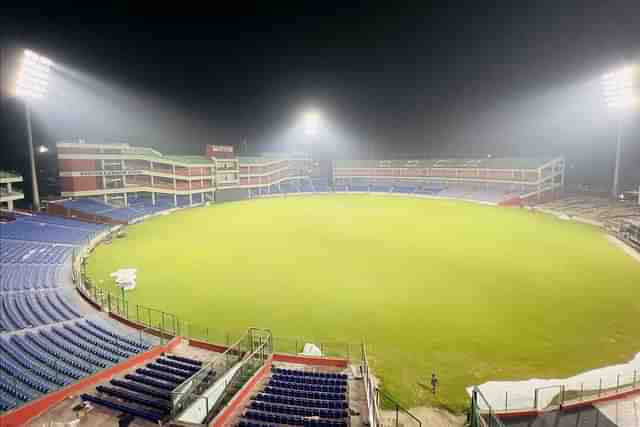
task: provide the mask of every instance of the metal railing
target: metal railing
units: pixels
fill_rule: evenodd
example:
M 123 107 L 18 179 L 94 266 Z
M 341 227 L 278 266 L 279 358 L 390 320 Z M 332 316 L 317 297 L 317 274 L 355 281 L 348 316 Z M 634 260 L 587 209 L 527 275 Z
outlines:
M 132 323 L 145 328 L 164 339 L 168 339 L 175 336 L 181 336 L 187 339 L 200 341 L 211 344 L 228 346 L 239 339 L 244 333 L 237 331 L 228 331 L 187 321 L 172 313 L 132 302 L 122 297 L 122 294 L 112 293 L 107 289 L 93 284 L 87 276 L 84 260 L 86 256 L 86 251 L 76 250 L 74 254 L 74 274 L 77 290 L 102 310 L 120 317 Z M 348 342 L 299 337 L 275 336 L 272 340 L 273 351 L 294 354 L 302 352 L 306 343 L 313 343 L 317 345 L 324 356 L 344 358 L 348 360 L 357 360 L 357 356 L 360 345 Z
M 376 396 L 377 406 L 390 408 L 390 410 L 394 416 L 394 426 L 399 427 L 400 425 L 405 426 L 409 423 L 414 424 L 419 427 L 423 426 L 421 420 L 414 415 L 400 404 L 391 396 L 378 387 L 376 390 Z M 400 422 L 401 413 L 404 420 Z M 385 425 L 388 423 L 380 423 Z
M 469 421 L 470 427 L 505 427 L 501 420 L 496 416 L 495 412 L 481 391 L 475 386 L 472 391 L 471 402 L 471 406 L 469 416 Z
M 197 413 L 205 420 L 212 419 L 218 412 L 253 373 L 262 366 L 272 353 L 271 331 L 265 330 L 250 328 L 241 338 L 224 352 L 218 355 L 182 384 L 171 393 L 171 418 L 180 420 L 180 413 L 200 401 Z M 208 393 L 212 386 L 216 388 L 213 393 Z
M 368 413 L 369 421 L 369 425 L 372 427 L 376 427 L 380 424 L 379 417 L 380 417 L 378 404 L 377 387 L 376 383 L 370 371 L 366 347 L 366 344 L 363 339 L 362 348 L 361 346 L 362 358 L 361 371 L 365 388 L 365 393 L 369 414 Z
M 579 379 L 553 383 L 521 391 L 511 390 L 506 390 L 502 393 L 490 392 L 485 389 L 484 400 L 491 403 L 493 410 L 497 412 L 524 411 L 530 410 L 539 411 L 553 410 L 565 406 L 606 397 L 612 398 L 630 391 L 640 390 L 640 370 L 629 370 L 607 376 L 594 376 L 588 379 Z
M 204 365 L 193 375 L 187 379 L 171 393 L 171 412 L 172 418 L 195 401 L 202 397 L 202 393 L 219 378 L 228 372 L 230 368 L 240 361 L 247 350 L 248 338 L 248 332 L 232 345 L 228 347 L 226 351 L 218 355 L 213 359 Z M 213 402 L 204 401 L 208 412 L 213 408 Z

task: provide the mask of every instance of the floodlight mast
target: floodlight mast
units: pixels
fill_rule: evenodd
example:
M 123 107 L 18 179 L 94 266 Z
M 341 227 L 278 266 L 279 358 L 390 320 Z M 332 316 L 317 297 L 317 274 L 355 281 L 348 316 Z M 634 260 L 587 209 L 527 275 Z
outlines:
M 30 50 L 24 50 L 17 81 L 16 80 L 15 95 L 24 101 L 30 163 L 33 195 L 33 211 L 40 211 L 40 201 L 34 150 L 31 120 L 30 102 L 44 98 L 47 92 L 49 80 L 50 70 L 53 63 L 51 60 Z
M 618 199 L 619 185 L 620 166 L 622 150 L 622 115 L 633 108 L 634 104 L 633 81 L 633 66 L 626 66 L 602 76 L 602 81 L 605 103 L 607 107 L 612 113 L 616 114 L 616 149 L 614 173 L 611 191 L 611 198 Z

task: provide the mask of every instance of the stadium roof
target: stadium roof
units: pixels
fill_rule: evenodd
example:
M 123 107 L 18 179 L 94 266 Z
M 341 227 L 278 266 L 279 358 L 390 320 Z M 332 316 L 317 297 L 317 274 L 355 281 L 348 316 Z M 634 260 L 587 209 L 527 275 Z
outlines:
M 554 159 L 550 157 L 538 157 L 534 158 L 483 158 L 479 159 L 465 158 L 431 159 L 395 160 L 337 160 L 335 163 L 337 168 L 471 168 L 494 169 L 536 169 Z

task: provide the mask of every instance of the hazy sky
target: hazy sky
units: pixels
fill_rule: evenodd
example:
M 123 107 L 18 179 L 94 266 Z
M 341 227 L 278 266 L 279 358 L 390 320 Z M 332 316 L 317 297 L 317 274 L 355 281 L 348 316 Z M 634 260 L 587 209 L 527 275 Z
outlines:
M 154 146 L 168 152 L 199 153 L 205 143 L 237 144 L 246 139 L 253 150 L 266 148 L 288 129 L 301 108 L 311 105 L 319 107 L 344 138 L 338 154 L 351 157 L 425 155 L 497 155 L 564 154 L 574 163 L 576 176 L 604 179 L 613 157 L 615 124 L 602 108 L 598 80 L 601 73 L 626 61 L 640 60 L 640 1 L 540 0 L 524 1 L 415 2 L 362 2 L 362 7 L 322 1 L 287 9 L 246 7 L 253 16 L 221 16 L 196 19 L 174 18 L 156 19 L 119 16 L 111 11 L 56 10 L 62 17 L 40 11 L 47 16 L 1 16 L 3 81 L 11 80 L 10 53 L 17 47 L 27 46 L 44 53 L 62 65 L 58 95 L 34 109 L 37 137 L 44 142 L 71 137 Z M 18 103 L 2 96 L 3 133 L 0 165 L 20 167 L 24 131 Z M 638 115 L 627 119 L 626 175 L 637 173 Z

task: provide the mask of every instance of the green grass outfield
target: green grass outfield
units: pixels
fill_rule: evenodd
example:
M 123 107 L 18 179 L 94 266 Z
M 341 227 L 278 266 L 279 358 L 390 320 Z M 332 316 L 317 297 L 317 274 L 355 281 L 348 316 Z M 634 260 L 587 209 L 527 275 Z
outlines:
M 357 343 L 366 336 L 375 371 L 388 391 L 408 407 L 423 404 L 440 405 L 459 411 L 468 403 L 464 387 L 489 381 L 563 376 L 630 359 L 640 348 L 640 264 L 607 240 L 606 236 L 595 228 L 516 208 L 500 208 L 452 201 L 369 195 L 338 195 L 265 199 L 186 210 L 129 227 L 127 237 L 99 247 L 89 261 L 88 271 L 95 283 L 105 286 L 110 282 L 109 273 L 128 266 L 138 268 L 138 288 L 128 294 L 128 300 L 172 312 L 183 319 L 207 326 L 222 338 L 226 332 L 237 335 L 251 326 L 270 327 L 276 337 L 312 337 L 319 341 Z M 432 370 L 440 377 L 441 391 L 435 399 L 420 383 L 428 383 Z

